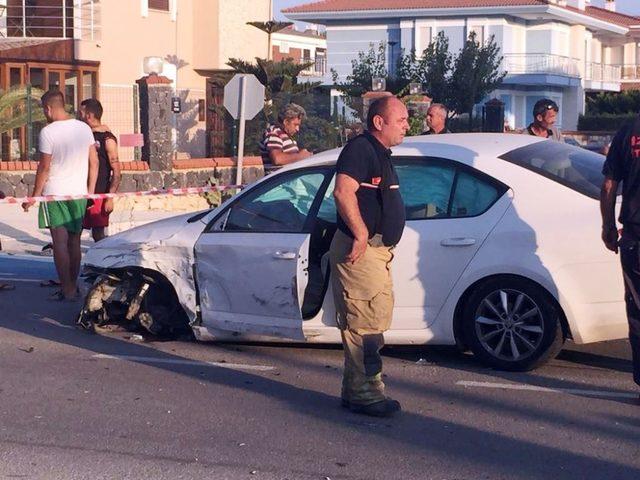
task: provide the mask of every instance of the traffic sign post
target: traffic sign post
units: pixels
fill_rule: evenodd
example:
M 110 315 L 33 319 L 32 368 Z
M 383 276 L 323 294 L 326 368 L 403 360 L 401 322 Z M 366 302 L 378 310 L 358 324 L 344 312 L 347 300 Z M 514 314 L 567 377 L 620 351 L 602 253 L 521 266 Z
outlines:
M 236 185 L 242 184 L 242 174 L 244 150 L 245 128 L 245 122 L 254 118 L 264 107 L 265 88 L 254 75 L 248 74 L 236 74 L 225 87 L 224 92 L 224 106 L 234 119 L 239 121 Z

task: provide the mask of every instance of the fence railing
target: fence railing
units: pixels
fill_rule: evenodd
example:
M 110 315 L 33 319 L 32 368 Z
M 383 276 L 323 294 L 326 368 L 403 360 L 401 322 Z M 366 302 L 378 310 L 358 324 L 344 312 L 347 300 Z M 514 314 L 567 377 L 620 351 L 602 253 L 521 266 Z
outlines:
M 101 5 L 100 0 L 44 0 L 38 3 L 28 0 L 0 0 L 0 37 L 15 38 L 54 38 L 92 40 L 99 40 L 101 29 Z
M 580 73 L 577 60 L 569 57 L 549 54 L 505 54 L 503 60 L 502 68 L 509 74 L 551 74 L 575 77 L 579 77 Z
M 618 66 L 621 68 L 621 73 L 622 81 L 640 81 L 640 65 L 627 64 L 623 64 Z
M 302 72 L 301 71 L 301 75 L 310 76 L 324 76 L 327 71 L 327 61 L 326 57 L 316 57 L 313 65 L 307 69 Z M 304 59 L 304 58 L 300 60 L 300 63 L 308 63 L 314 60 L 309 59 Z
M 591 62 L 586 63 L 585 80 L 588 80 L 600 82 L 620 82 L 622 77 L 622 68 L 617 65 L 613 65 Z

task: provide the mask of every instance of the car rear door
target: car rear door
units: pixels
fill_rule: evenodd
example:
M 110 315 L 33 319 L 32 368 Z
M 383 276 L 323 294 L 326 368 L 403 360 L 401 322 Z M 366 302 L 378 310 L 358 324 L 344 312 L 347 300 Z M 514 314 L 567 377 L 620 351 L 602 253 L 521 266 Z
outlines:
M 507 187 L 496 180 L 476 170 L 449 159 L 426 157 L 404 157 L 394 159 L 407 212 L 407 224 L 402 238 L 395 250 L 393 273 L 395 289 L 394 329 L 424 329 L 432 324 L 454 286 L 477 251 L 507 209 L 511 201 Z

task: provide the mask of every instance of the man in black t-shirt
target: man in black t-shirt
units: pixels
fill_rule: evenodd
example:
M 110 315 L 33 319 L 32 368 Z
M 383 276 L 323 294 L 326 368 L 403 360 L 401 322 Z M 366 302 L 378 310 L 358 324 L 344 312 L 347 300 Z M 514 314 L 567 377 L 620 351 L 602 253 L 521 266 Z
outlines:
M 103 107 L 97 99 L 90 98 L 82 101 L 80 109 L 80 119 L 91 127 L 94 137 L 99 160 L 98 176 L 96 184 L 95 193 L 117 193 L 121 180 L 121 170 L 118 155 L 117 140 L 115 136 L 106 125 L 102 124 Z M 91 229 L 94 241 L 98 242 L 106 237 L 106 228 L 109 224 L 109 217 L 114 207 L 113 198 L 107 199 L 96 199 L 88 207 L 83 223 L 84 229 Z
M 625 299 L 629 328 L 629 337 L 632 349 L 634 382 L 640 386 L 640 116 L 634 122 L 621 128 L 613 139 L 603 170 L 605 177 L 601 191 L 602 239 L 607 249 L 620 254 L 625 284 Z M 615 217 L 615 206 L 619 183 L 622 183 L 622 205 L 619 219 L 623 226 L 623 233 L 620 239 Z
M 345 355 L 345 360 L 342 390 L 342 405 L 354 412 L 377 416 L 389 416 L 400 410 L 400 403 L 386 397 L 382 380 L 382 361 L 379 351 L 384 344 L 383 332 L 390 328 L 393 312 L 393 288 L 391 274 L 392 249 L 401 239 L 405 222 L 405 211 L 399 188 L 397 175 L 391 161 L 391 147 L 401 143 L 409 127 L 407 108 L 396 97 L 384 97 L 371 104 L 367 120 L 368 131 L 349 142 L 342 152 L 337 163 L 337 176 L 334 192 L 338 213 L 337 230 L 330 249 L 331 275 L 337 313 L 338 325 L 341 331 Z

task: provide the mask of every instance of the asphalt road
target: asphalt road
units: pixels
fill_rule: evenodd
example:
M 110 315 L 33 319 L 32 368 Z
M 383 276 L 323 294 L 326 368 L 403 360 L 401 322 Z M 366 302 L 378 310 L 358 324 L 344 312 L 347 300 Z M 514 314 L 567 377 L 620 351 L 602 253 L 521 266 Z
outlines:
M 506 373 L 480 367 L 472 357 L 448 348 L 386 348 L 384 360 L 388 393 L 402 402 L 404 411 L 394 419 L 374 419 L 349 413 L 339 406 L 341 350 L 333 347 L 203 344 L 181 341 L 137 341 L 126 331 L 95 336 L 73 328 L 79 305 L 46 301 L 49 290 L 38 285 L 37 280 L 55 276 L 51 262 L 0 257 L 0 279 L 13 279 L 18 289 L 0 295 L 0 478 L 53 479 L 333 479 L 640 479 L 640 406 L 635 404 L 628 344 L 622 341 L 580 347 L 570 344 L 557 360 L 532 373 Z

